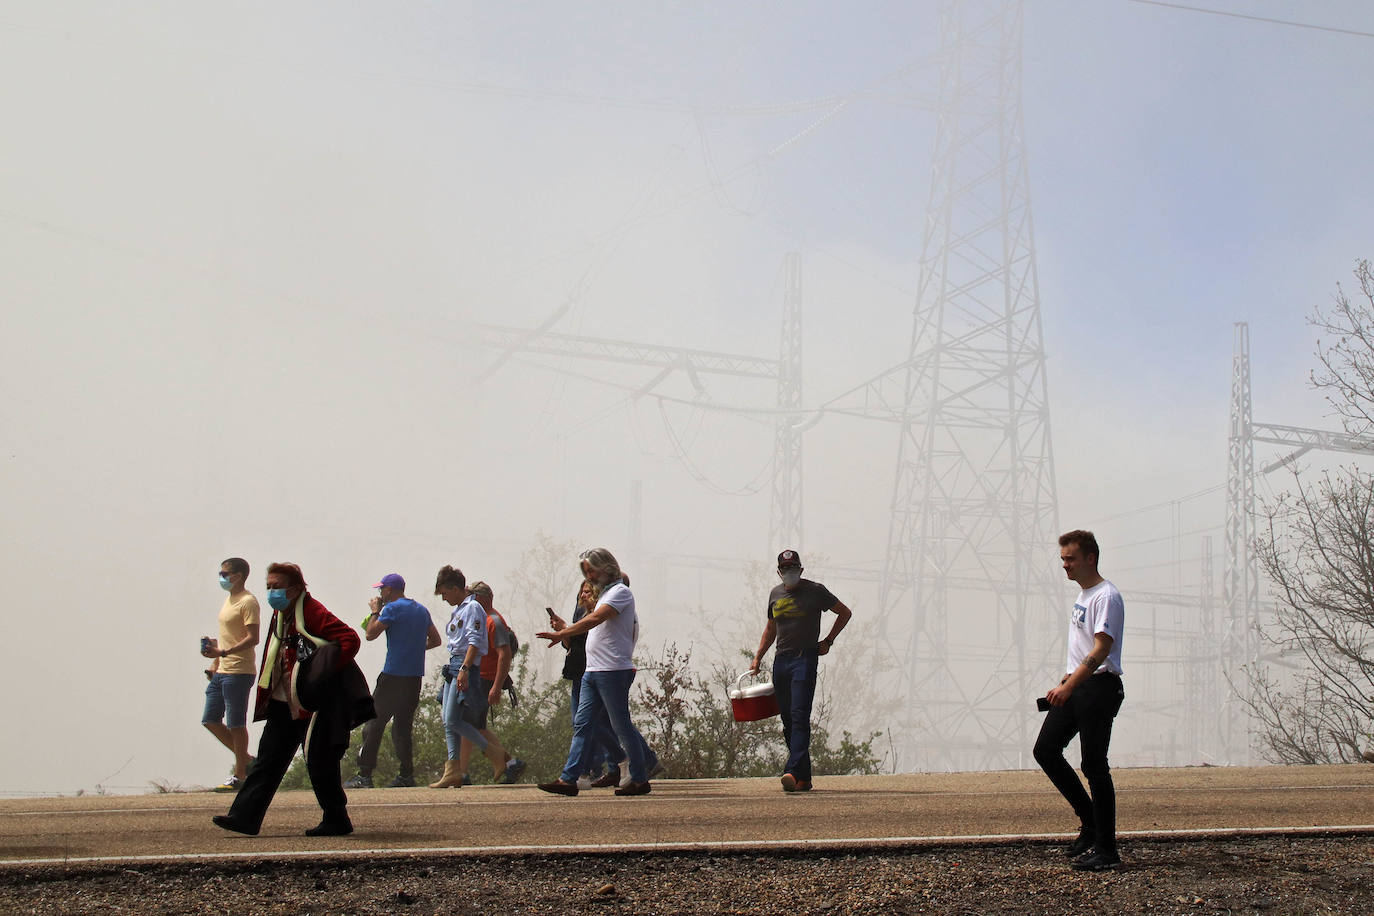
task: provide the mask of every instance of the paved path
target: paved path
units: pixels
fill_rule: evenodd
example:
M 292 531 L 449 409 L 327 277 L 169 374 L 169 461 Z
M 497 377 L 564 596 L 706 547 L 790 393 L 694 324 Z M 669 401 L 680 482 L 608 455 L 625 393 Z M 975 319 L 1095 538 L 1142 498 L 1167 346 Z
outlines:
M 0 867 L 48 862 L 312 855 L 374 855 L 396 853 L 566 852 L 631 847 L 758 849 L 792 846 L 906 845 L 955 838 L 983 842 L 1067 833 L 1077 827 L 1067 807 L 1037 770 L 987 773 L 818 778 L 813 793 L 785 795 L 775 779 L 659 780 L 650 796 L 618 799 L 608 790 L 592 790 L 572 799 L 548 795 L 529 785 L 451 789 L 380 789 L 350 791 L 350 808 L 357 832 L 350 837 L 309 839 L 301 831 L 317 822 L 320 813 L 310 792 L 280 792 L 258 838 L 227 834 L 210 824 L 210 816 L 227 810 L 228 797 L 207 792 L 135 796 L 92 796 L 0 801 Z M 1120 833 L 1350 828 L 1374 833 L 1374 765 L 1314 767 L 1134 769 L 1116 771 Z

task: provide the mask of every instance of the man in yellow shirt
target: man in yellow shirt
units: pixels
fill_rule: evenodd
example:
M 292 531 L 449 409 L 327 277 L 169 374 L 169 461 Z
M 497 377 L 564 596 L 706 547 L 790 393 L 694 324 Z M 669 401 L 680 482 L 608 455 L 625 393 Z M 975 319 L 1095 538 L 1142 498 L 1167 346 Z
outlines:
M 234 557 L 222 562 L 219 577 L 219 584 L 228 594 L 218 616 L 218 639 L 202 639 L 201 655 L 213 661 L 206 673 L 209 680 L 202 723 L 235 756 L 233 775 L 217 791 L 236 792 L 246 775 L 251 759 L 248 753 L 249 737 L 247 723 L 249 704 L 256 678 L 254 646 L 259 642 L 260 612 L 258 601 L 245 587 L 249 566 L 245 559 Z

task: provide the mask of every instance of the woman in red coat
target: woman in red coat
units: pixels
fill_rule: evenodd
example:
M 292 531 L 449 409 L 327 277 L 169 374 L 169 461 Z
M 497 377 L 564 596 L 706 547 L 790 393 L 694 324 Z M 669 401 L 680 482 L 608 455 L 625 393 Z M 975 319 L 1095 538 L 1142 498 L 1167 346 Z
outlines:
M 309 595 L 301 569 L 293 563 L 275 563 L 267 568 L 267 600 L 273 611 L 259 674 L 254 721 L 266 721 L 255 759 L 227 815 L 215 815 L 213 822 L 224 829 L 257 836 L 266 811 L 297 750 L 304 744 L 307 770 L 324 818 L 319 825 L 304 832 L 310 836 L 345 835 L 353 830 L 341 781 L 340 762 L 349 742 L 347 718 L 335 715 L 332 707 L 344 701 L 342 693 L 325 688 L 322 703 L 308 703 L 310 710 L 302 707 L 296 684 L 307 659 L 322 647 L 328 646 L 332 671 L 340 671 L 349 666 L 359 650 L 360 640 L 356 632 Z

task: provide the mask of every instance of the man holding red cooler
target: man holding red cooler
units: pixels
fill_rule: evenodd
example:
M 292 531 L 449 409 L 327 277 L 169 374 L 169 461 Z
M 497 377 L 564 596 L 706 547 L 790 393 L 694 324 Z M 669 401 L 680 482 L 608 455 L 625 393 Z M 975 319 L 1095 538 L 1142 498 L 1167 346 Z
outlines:
M 778 574 L 782 582 L 770 592 L 767 605 L 767 622 L 750 668 L 750 674 L 756 674 L 767 651 L 777 641 L 773 670 L 773 682 L 789 756 L 780 781 L 785 792 L 809 791 L 812 787 L 811 759 L 809 749 L 811 733 L 810 719 L 816 688 L 819 656 L 827 654 L 852 616 L 851 610 L 820 583 L 802 578 L 803 567 L 796 551 L 788 549 L 778 555 Z M 821 617 L 824 611 L 834 611 L 836 619 L 826 639 L 820 639 Z

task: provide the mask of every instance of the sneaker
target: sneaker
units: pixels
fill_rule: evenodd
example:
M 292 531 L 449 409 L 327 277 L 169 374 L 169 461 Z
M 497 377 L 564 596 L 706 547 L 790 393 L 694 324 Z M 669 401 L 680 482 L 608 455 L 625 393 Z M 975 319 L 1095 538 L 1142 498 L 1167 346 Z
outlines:
M 577 785 L 580 791 L 591 789 L 593 784 L 590 776 L 586 774 L 578 776 Z
M 525 770 L 527 766 L 525 762 L 517 758 L 514 758 L 507 762 L 504 771 L 496 781 L 499 784 L 514 784 Z
M 1076 870 L 1096 872 L 1114 869 L 1120 866 L 1121 860 L 1118 853 L 1113 852 L 1107 853 L 1095 851 L 1072 862 L 1071 867 Z
M 416 783 L 412 777 L 402 776 L 397 775 L 387 786 L 388 788 L 409 787 L 415 787 Z
M 646 795 L 651 792 L 651 784 L 647 781 L 639 783 L 632 782 L 625 786 L 620 787 L 615 790 L 615 795 L 620 796 L 633 796 Z
M 1080 832 L 1077 838 L 1066 847 L 1064 851 L 1066 856 L 1070 858 L 1076 858 L 1081 856 L 1089 851 L 1093 848 L 1095 841 L 1093 833 L 1083 828 Z
M 224 783 L 216 787 L 214 791 L 219 792 L 232 793 L 238 791 L 242 784 L 242 780 L 236 776 L 231 775 Z
M 374 788 L 373 780 L 370 775 L 358 774 L 344 783 L 344 788 L 351 789 L 367 789 Z
M 793 792 L 797 791 L 798 781 L 794 775 L 790 773 L 784 773 L 780 780 L 783 791 L 788 792 Z
M 539 789 L 546 792 L 573 797 L 578 794 L 578 786 L 574 783 L 567 783 L 560 779 L 552 782 L 537 784 Z
M 616 787 L 621 785 L 621 776 L 618 770 L 612 768 L 589 784 L 593 788 L 597 788 Z

